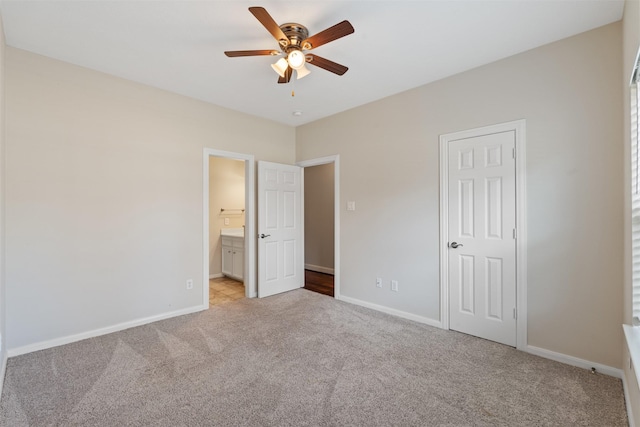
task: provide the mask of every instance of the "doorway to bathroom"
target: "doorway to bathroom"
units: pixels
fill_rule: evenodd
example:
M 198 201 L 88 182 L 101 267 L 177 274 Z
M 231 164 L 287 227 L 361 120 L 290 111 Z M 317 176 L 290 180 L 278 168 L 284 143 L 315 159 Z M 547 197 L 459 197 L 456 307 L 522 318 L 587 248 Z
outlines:
M 254 175 L 253 171 L 254 161 L 252 156 L 209 149 L 205 149 L 203 174 L 204 194 L 203 198 L 204 242 L 204 256 L 205 283 L 210 283 L 205 288 L 203 294 L 203 305 L 214 306 L 247 297 L 255 297 L 255 270 L 248 267 L 255 262 L 255 244 L 246 238 L 252 231 L 254 220 Z

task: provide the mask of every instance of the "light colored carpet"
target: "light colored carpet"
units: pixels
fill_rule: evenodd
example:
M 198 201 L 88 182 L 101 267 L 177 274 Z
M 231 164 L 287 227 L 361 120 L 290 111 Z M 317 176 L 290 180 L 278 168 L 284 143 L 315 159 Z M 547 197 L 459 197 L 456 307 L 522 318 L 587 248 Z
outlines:
M 0 407 L 0 424 L 7 426 L 298 426 L 627 426 L 621 381 L 523 353 L 506 346 L 449 331 L 444 331 L 337 301 L 302 289 L 263 299 L 243 299 L 197 313 L 10 359 Z

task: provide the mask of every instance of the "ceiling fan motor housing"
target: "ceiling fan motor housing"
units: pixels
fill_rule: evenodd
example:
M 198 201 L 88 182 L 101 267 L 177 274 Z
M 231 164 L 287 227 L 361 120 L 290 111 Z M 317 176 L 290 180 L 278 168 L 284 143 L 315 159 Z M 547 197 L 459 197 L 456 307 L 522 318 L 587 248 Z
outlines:
M 280 41 L 282 48 L 285 53 L 288 53 L 292 50 L 310 49 L 311 48 L 310 44 L 308 47 L 302 46 L 302 42 L 308 38 L 309 34 L 308 29 L 304 26 L 300 24 L 294 23 L 286 23 L 279 26 L 283 33 L 288 37 L 289 41 Z

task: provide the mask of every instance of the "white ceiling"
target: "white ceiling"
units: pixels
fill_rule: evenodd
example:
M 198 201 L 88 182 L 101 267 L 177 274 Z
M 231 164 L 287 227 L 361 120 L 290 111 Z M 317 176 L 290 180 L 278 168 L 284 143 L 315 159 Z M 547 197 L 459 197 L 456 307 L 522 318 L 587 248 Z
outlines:
M 121 77 L 292 126 L 303 124 L 579 33 L 619 20 L 622 16 L 624 0 L 498 0 L 322 1 L 312 0 L 278 1 L 271 0 L 255 1 L 120 0 L 116 1 L 90 0 L 59 1 L 1 0 L 0 5 L 8 45 Z M 353 25 L 355 33 L 314 49 L 318 55 L 349 67 L 349 71 L 342 77 L 310 65 L 311 75 L 285 85 L 277 84 L 277 75 L 269 66 L 275 59 L 269 56 L 229 58 L 222 53 L 226 50 L 277 49 L 277 42 L 247 9 L 251 6 L 263 6 L 278 24 L 296 22 L 306 26 L 312 35 L 345 19 Z M 293 116 L 293 111 L 303 111 L 300 117 Z

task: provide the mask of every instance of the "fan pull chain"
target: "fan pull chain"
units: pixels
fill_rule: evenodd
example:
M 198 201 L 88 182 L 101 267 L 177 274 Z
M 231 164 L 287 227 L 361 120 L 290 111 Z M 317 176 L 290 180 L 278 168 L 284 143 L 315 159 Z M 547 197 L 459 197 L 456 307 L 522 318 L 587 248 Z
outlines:
M 297 86 L 297 78 L 294 79 L 294 71 L 292 68 L 291 73 L 291 81 L 290 79 L 291 86 L 290 84 L 291 90 L 291 97 L 294 98 L 295 96 L 295 90 Z

